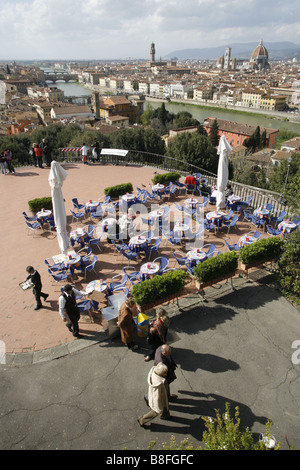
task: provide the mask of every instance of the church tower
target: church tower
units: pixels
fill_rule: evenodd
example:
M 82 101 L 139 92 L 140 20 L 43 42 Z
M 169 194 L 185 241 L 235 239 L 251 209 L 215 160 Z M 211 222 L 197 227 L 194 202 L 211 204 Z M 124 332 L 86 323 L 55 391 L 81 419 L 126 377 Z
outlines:
M 150 54 L 150 60 L 151 64 L 153 62 L 154 64 L 155 60 L 155 44 L 153 43 L 151 43 Z

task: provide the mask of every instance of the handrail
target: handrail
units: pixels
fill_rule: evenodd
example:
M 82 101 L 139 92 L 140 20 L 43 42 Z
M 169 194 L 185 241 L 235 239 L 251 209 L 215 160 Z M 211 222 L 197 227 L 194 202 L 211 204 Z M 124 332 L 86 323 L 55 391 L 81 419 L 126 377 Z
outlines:
M 200 173 L 207 179 L 209 184 L 213 186 L 217 186 L 217 175 L 193 164 L 164 155 L 156 154 L 148 152 L 133 150 L 129 150 L 126 158 L 114 155 L 101 155 L 100 157 L 102 164 L 111 164 L 115 165 L 122 164 L 124 165 L 133 164 L 137 166 L 148 166 L 166 171 L 179 171 L 184 177 L 188 174 Z M 278 213 L 284 210 L 289 214 L 289 207 L 281 201 L 281 195 L 276 192 L 250 186 L 230 180 L 229 181 L 234 192 L 240 196 L 242 200 L 247 200 L 249 196 L 252 196 L 251 207 L 254 208 L 271 204 L 273 205 L 273 214 Z M 81 152 L 76 148 L 60 148 L 58 151 L 57 161 L 64 161 L 69 163 L 82 161 Z

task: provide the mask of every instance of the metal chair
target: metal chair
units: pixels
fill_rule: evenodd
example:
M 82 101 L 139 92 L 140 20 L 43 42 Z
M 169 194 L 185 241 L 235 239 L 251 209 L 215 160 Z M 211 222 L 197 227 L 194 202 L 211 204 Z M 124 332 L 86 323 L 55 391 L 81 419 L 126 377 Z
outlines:
M 229 251 L 239 251 L 240 248 L 239 248 L 238 244 L 232 243 L 231 244 L 229 239 L 224 239 L 225 243 L 226 246 Z
M 239 216 L 237 215 L 235 215 L 233 216 L 231 221 L 224 221 L 224 227 L 225 225 L 228 229 L 227 233 L 229 233 L 230 229 L 230 228 L 235 227 L 237 222 L 239 218 Z
M 266 225 L 267 233 L 268 233 L 273 236 L 277 236 L 281 234 L 281 231 L 276 229 L 270 225 Z
M 187 263 L 188 259 L 183 252 L 176 251 L 172 253 L 173 256 L 180 267 L 182 266 L 186 266 L 186 261 Z
M 165 257 L 158 257 L 152 262 L 154 263 L 158 262 L 159 264 L 159 269 L 157 273 L 158 275 L 162 275 L 167 268 L 169 264 L 169 260 Z
M 79 202 L 78 199 L 79 198 L 72 198 L 72 203 L 75 209 L 79 210 L 85 207 L 85 205 L 83 201 Z
M 33 233 L 33 237 L 35 234 L 37 229 L 42 229 L 42 227 L 41 223 L 37 221 L 35 222 L 29 223 L 25 218 L 25 222 L 27 226 L 27 233 L 28 235 L 31 230 Z
M 27 216 L 27 215 L 25 211 L 23 211 L 22 214 L 27 221 L 30 222 L 36 221 L 38 220 L 37 216 L 29 216 L 31 217 Z
M 77 306 L 80 313 L 87 312 L 89 316 L 90 320 L 91 323 L 95 322 L 94 321 L 91 313 L 92 305 L 90 300 L 82 300 L 84 301 L 77 302 Z
M 85 279 L 86 281 L 86 276 L 87 272 L 89 272 L 94 271 L 96 275 L 97 274 L 95 270 L 95 265 L 97 261 L 97 256 L 94 255 L 92 260 L 91 264 L 88 265 L 83 268 L 84 270 Z
M 71 210 L 70 211 L 72 215 L 72 221 L 77 221 L 85 217 L 85 214 L 81 212 L 75 212 Z
M 122 290 L 126 285 L 129 279 L 127 274 L 121 275 L 123 274 L 116 274 L 118 275 L 113 276 L 110 283 L 109 284 L 109 288 L 112 293 L 118 291 Z

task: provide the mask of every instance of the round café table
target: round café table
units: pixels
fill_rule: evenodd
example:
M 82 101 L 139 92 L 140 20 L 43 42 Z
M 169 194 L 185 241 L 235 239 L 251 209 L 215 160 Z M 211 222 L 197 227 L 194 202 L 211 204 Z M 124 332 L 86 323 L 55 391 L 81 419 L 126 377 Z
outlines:
M 298 225 L 296 223 L 285 220 L 286 221 L 282 221 L 278 226 L 278 229 L 283 233 L 289 233 L 296 229 Z
M 203 261 L 207 258 L 207 254 L 203 252 L 202 253 L 200 249 L 192 249 L 194 250 L 190 250 L 187 254 L 187 257 L 190 261 L 192 266 L 198 264 L 196 263 L 201 262 Z
M 246 246 L 247 245 L 254 243 L 257 239 L 255 237 L 251 236 L 249 236 L 246 234 L 239 239 L 238 244 L 239 248 L 242 248 Z
M 175 238 L 177 238 L 179 235 L 179 238 L 183 238 L 185 236 L 185 232 L 189 230 L 190 227 L 189 224 L 187 224 L 180 222 L 176 222 L 174 226 L 174 230 L 173 230 Z
M 213 211 L 206 214 L 206 216 L 207 220 L 212 222 L 217 225 L 218 222 L 221 223 L 226 215 L 227 214 L 221 211 Z
M 241 199 L 241 197 L 237 195 L 233 194 L 229 196 L 228 196 L 227 200 L 230 204 L 234 204 L 240 201 Z
M 122 200 L 123 200 L 128 203 L 129 202 L 133 202 L 136 198 L 137 197 L 133 194 L 129 193 L 127 194 L 126 194 L 122 196 Z
M 158 263 L 150 262 L 148 263 L 144 263 L 140 268 L 140 275 L 142 280 L 144 280 L 152 278 L 159 270 L 159 265 Z
M 147 238 L 143 236 L 135 236 L 130 239 L 128 245 L 130 250 L 135 252 L 137 253 L 143 251 L 145 251 L 147 248 Z
M 95 280 L 88 283 L 85 290 L 88 295 L 94 291 L 104 293 L 107 291 L 108 287 L 107 283 L 104 281 L 100 279 L 101 280 Z
M 195 209 L 198 204 L 200 204 L 200 202 L 195 198 L 189 198 L 185 200 L 184 203 L 186 206 L 190 206 L 193 209 Z
M 74 251 L 70 252 L 68 252 L 68 254 L 63 257 L 63 261 L 67 269 L 68 268 L 70 271 L 71 278 L 72 277 L 74 276 L 74 274 L 75 267 L 80 267 L 81 263 L 81 258 L 79 254 Z
M 81 247 L 82 249 L 85 245 L 85 240 L 87 236 L 87 232 L 82 228 L 76 228 L 78 229 L 74 229 L 70 234 L 70 240 L 71 246 L 74 246 L 75 241 L 81 245 Z
M 257 217 L 261 219 L 268 219 L 270 214 L 270 211 L 264 208 L 258 208 L 254 210 L 253 214 Z
M 38 219 L 42 219 L 51 217 L 52 213 L 52 211 L 50 210 L 42 210 L 38 212 L 37 211 L 36 215 Z

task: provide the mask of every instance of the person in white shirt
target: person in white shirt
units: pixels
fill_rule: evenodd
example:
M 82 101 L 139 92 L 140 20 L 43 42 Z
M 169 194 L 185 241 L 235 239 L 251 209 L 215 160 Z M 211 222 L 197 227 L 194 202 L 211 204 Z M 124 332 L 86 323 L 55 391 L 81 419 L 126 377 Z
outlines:
M 86 295 L 86 292 L 77 289 L 68 284 L 64 286 L 63 291 L 59 298 L 59 313 L 63 321 L 65 321 L 66 325 L 70 332 L 72 332 L 74 337 L 80 337 L 79 331 L 79 327 L 78 323 L 80 318 L 80 313 L 76 301 L 76 296 Z
M 83 163 L 86 164 L 88 164 L 87 160 L 88 152 L 88 148 L 84 142 L 83 145 L 81 149 Z

